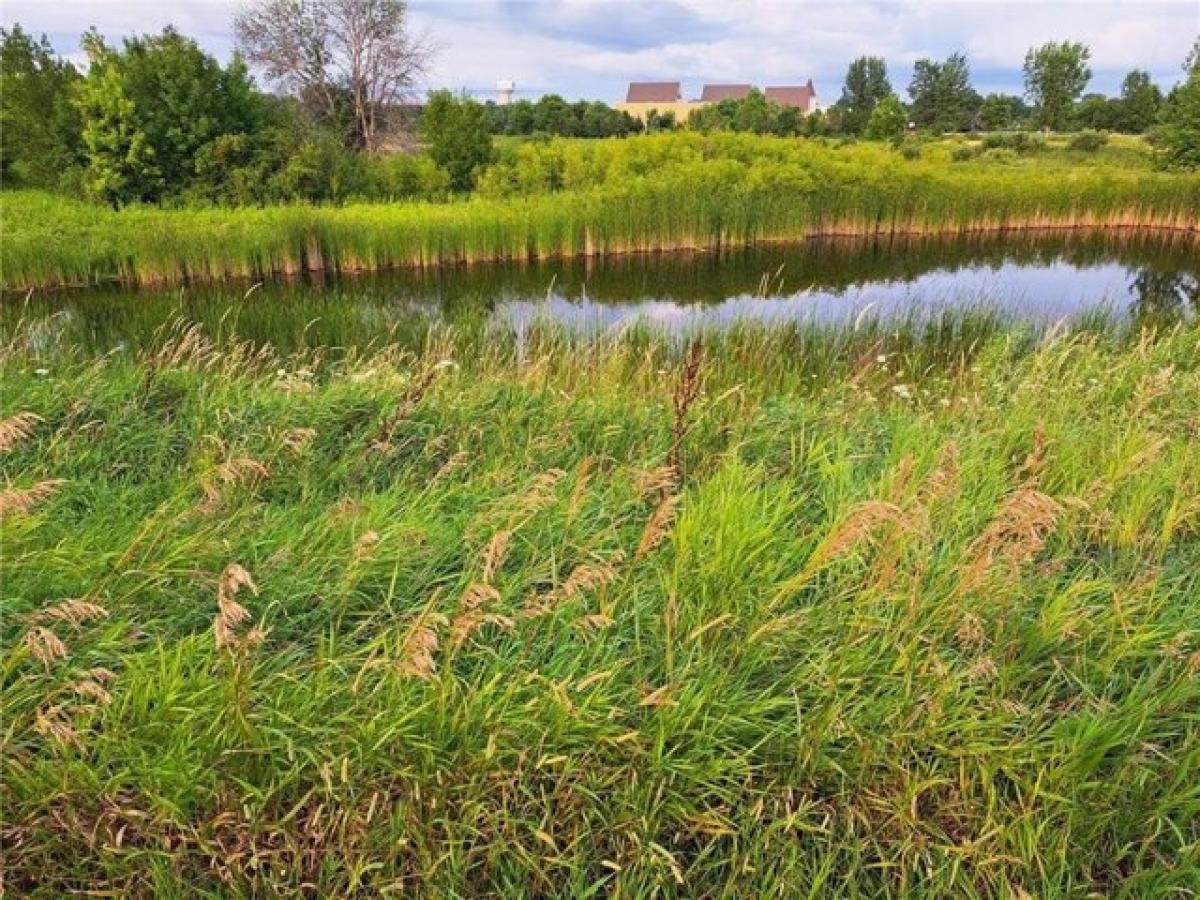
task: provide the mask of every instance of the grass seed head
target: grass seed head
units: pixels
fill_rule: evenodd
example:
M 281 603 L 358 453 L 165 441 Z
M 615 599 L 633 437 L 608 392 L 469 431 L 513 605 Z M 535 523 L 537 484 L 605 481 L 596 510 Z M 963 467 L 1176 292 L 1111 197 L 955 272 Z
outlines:
M 51 629 L 36 624 L 25 633 L 24 641 L 32 657 L 48 666 L 55 661 L 66 657 L 68 653 L 67 647 Z
M 512 535 L 512 530 L 502 530 L 495 533 L 491 539 L 483 555 L 482 580 L 485 585 L 489 585 L 493 583 L 507 555 Z
M 0 421 L 0 453 L 6 452 L 32 435 L 37 424 L 43 421 L 41 417 L 31 412 L 21 412 Z
M 647 522 L 634 555 L 634 560 L 640 560 L 655 550 L 666 536 L 680 499 L 678 495 L 664 495 L 657 505 Z
M 58 621 L 78 628 L 87 622 L 96 619 L 102 619 L 108 617 L 108 611 L 100 605 L 81 599 L 73 599 L 64 601 L 44 609 L 34 615 L 35 621 Z
M 66 481 L 62 479 L 47 479 L 26 488 L 16 488 L 0 491 L 0 516 L 12 514 L 27 515 L 32 512 L 34 508 L 54 493 Z

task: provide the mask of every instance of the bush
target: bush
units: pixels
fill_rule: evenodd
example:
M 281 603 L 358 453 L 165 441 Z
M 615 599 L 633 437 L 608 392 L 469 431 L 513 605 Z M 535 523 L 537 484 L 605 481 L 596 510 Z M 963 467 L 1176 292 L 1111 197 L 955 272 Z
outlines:
M 974 159 L 980 155 L 982 149 L 979 145 L 972 143 L 965 143 L 954 147 L 951 153 L 951 160 L 957 162 L 965 162 Z
M 1031 155 L 1043 152 L 1047 149 L 1047 142 L 1042 138 L 1023 131 L 991 134 L 986 135 L 983 140 L 983 150 L 1002 149 L 1008 149 L 1019 155 Z
M 900 143 L 899 148 L 902 156 L 907 160 L 913 161 L 921 159 L 922 154 L 922 147 L 920 142 L 912 140 L 905 140 Z
M 1069 150 L 1090 153 L 1094 153 L 1098 151 L 1108 143 L 1109 137 L 1107 132 L 1093 129 L 1085 129 L 1071 137 L 1068 146 Z

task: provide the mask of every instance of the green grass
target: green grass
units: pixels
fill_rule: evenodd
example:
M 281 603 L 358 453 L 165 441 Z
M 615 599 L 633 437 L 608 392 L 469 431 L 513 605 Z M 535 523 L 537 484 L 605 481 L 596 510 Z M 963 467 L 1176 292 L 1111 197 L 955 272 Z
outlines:
M 355 270 L 465 262 L 751 245 L 828 234 L 957 233 L 983 229 L 1130 227 L 1163 228 L 1195 234 L 1200 206 L 1200 176 L 1152 172 L 1146 163 L 1118 165 L 1105 156 L 1044 164 L 953 163 L 944 147 L 912 162 L 890 148 L 872 145 L 837 146 L 795 139 L 683 133 L 624 139 L 519 144 L 482 175 L 478 195 L 451 203 L 350 204 L 342 207 L 287 206 L 231 209 L 128 209 L 117 212 L 25 191 L 0 194 L 4 239 L 0 251 L 0 285 L 8 289 L 114 280 L 155 284 L 317 269 Z
M 97 356 L 44 340 L 35 322 L 10 332 L 0 360 L 6 433 L 3 539 L 3 838 L 9 891 L 48 898 L 85 890 L 116 896 L 741 896 L 1184 897 L 1200 883 L 1200 596 L 1200 325 L 1132 331 L 1106 325 L 1042 336 L 971 316 L 923 332 L 863 323 L 858 331 L 738 328 L 705 336 L 702 356 L 643 329 L 609 341 L 577 341 L 543 327 L 521 348 L 494 334 L 432 328 L 402 348 L 286 355 L 181 330 L 145 350 Z M 218 593 L 233 640 L 217 647 Z M 678 442 L 681 472 L 661 471 Z

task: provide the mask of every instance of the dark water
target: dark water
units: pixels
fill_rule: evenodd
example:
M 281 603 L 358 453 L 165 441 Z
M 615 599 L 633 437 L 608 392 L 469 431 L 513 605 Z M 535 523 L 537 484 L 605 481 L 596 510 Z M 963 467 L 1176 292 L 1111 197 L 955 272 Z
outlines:
M 472 323 L 520 334 L 533 322 L 549 318 L 572 330 L 620 330 L 640 321 L 675 331 L 747 321 L 837 324 L 863 320 L 918 319 L 947 311 L 980 308 L 1007 318 L 1045 324 L 1096 314 L 1122 319 L 1176 319 L 1200 312 L 1200 255 L 1194 242 L 1151 235 L 1051 236 L 1018 239 L 959 240 L 821 241 L 719 253 L 668 254 L 394 272 L 334 278 L 195 286 L 165 291 L 102 289 L 5 297 L 0 309 L 0 329 L 9 334 L 19 324 L 34 341 L 81 346 L 98 351 L 144 344 L 173 322 L 199 322 L 206 331 L 289 347 L 308 345 L 350 346 L 386 341 L 425 330 L 431 322 Z

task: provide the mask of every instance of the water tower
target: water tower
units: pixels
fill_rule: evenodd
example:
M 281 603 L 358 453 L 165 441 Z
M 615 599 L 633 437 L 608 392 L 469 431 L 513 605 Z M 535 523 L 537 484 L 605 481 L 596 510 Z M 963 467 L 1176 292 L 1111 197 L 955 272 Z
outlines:
M 511 104 L 515 88 L 515 82 L 512 80 L 499 80 L 495 83 L 498 96 L 498 104 L 502 106 Z

